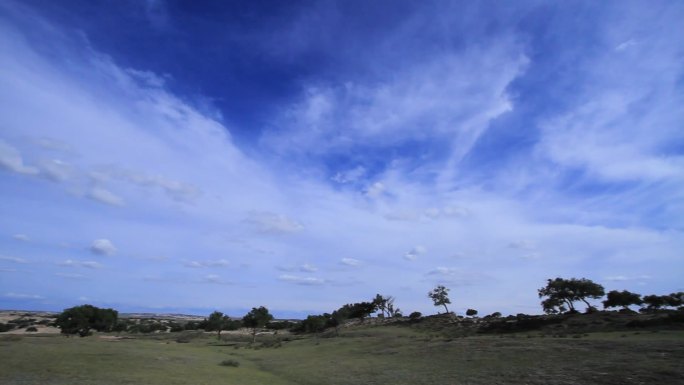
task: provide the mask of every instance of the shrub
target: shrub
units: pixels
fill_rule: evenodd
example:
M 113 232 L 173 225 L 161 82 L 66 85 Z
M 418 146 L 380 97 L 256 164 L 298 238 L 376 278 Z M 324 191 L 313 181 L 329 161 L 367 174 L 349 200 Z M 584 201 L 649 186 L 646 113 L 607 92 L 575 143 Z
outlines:
M 420 319 L 422 317 L 422 313 L 417 311 L 413 311 L 409 316 L 409 319 L 412 321 L 416 321 Z
M 14 325 L 12 324 L 10 324 L 0 323 L 0 332 L 6 332 L 11 330 L 14 329 Z
M 221 366 L 234 367 L 239 367 L 240 365 L 241 364 L 237 361 L 232 359 L 226 359 L 228 360 L 223 360 L 220 364 Z
M 34 326 L 30 326 L 25 329 L 26 332 L 36 332 L 39 330 Z
M 185 330 L 183 326 L 179 324 L 174 322 L 170 322 L 169 325 L 170 328 L 170 332 L 180 332 L 184 330 Z

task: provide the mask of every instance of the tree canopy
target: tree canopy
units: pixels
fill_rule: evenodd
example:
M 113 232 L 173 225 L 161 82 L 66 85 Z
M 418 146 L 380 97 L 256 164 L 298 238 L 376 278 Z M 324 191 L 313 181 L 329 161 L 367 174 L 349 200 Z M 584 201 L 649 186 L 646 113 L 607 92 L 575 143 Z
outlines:
M 434 306 L 444 306 L 446 312 L 449 312 L 447 304 L 452 304 L 448 296 L 449 289 L 442 285 L 438 285 L 437 287 L 430 292 L 428 292 L 428 297 L 432 299 Z
M 222 331 L 225 330 L 233 329 L 233 321 L 226 315 L 218 311 L 212 312 L 207 320 L 205 331 L 217 331 L 217 337 L 220 341 Z
M 621 307 L 628 310 L 630 305 L 641 305 L 642 303 L 641 295 L 639 294 L 630 292 L 626 290 L 621 291 L 613 290 L 607 293 L 607 299 L 603 301 L 604 308 Z
M 242 322 L 244 326 L 252 329 L 252 341 L 254 342 L 256 337 L 256 333 L 258 329 L 262 328 L 272 320 L 273 320 L 273 316 L 269 312 L 267 308 L 263 306 L 258 307 L 260 308 L 252 308 L 252 310 L 243 317 Z
M 579 279 L 574 278 L 568 279 L 558 278 L 548 279 L 546 286 L 539 289 L 538 292 L 539 298 L 548 297 L 541 302 L 543 308 L 546 313 L 572 312 L 576 312 L 574 302 L 581 301 L 585 303 L 588 311 L 593 308 L 586 299 L 590 298 L 597 299 L 602 298 L 605 293 L 603 286 L 585 278 Z
M 61 329 L 61 333 L 67 335 L 78 334 L 82 337 L 89 335 L 92 329 L 98 331 L 111 331 L 117 323 L 118 315 L 117 311 L 109 308 L 103 309 L 87 304 L 66 309 L 58 316 L 55 324 Z

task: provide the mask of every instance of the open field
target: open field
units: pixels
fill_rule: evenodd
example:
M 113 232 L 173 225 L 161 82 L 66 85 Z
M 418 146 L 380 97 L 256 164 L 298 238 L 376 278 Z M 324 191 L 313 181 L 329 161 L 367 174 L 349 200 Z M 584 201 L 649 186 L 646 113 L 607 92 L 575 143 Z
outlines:
M 0 383 L 9 385 L 30 384 L 360 384 L 684 384 L 684 331 L 657 331 L 592 333 L 561 338 L 534 333 L 523 333 L 452 338 L 408 326 L 385 326 L 362 326 L 344 329 L 338 337 L 260 336 L 255 346 L 250 346 L 246 336 L 228 333 L 220 343 L 213 335 L 201 333 L 178 334 L 172 333 L 121 338 L 111 335 L 95 335 L 84 339 L 42 334 L 0 336 Z M 223 360 L 237 360 L 239 367 L 221 366 Z M 184 343 L 177 342 L 180 335 L 185 335 Z

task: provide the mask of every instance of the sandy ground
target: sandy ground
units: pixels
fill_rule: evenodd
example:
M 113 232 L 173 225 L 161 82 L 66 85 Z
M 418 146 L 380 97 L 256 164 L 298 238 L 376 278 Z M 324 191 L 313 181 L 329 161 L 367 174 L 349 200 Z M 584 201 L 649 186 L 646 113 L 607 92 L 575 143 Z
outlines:
M 0 323 L 7 323 L 12 320 L 23 319 L 35 319 L 34 324 L 45 320 L 53 321 L 57 313 L 43 312 L 10 311 L 4 310 L 6 311 L 0 311 Z M 37 332 L 28 332 L 24 329 L 26 328 L 16 329 L 1 334 L 36 334 L 40 333 L 53 334 L 60 334 L 60 329 L 58 328 L 35 324 Z

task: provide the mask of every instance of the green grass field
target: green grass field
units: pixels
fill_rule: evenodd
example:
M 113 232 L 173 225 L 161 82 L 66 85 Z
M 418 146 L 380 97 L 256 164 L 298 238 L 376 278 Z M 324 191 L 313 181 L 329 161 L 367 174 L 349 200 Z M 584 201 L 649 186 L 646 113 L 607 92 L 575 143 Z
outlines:
M 536 333 L 477 336 L 453 339 L 404 326 L 346 328 L 335 338 L 302 337 L 291 336 L 289 341 L 269 336 L 259 336 L 272 347 L 250 346 L 244 337 L 228 335 L 220 342 L 208 335 L 192 339 L 187 343 L 176 343 L 176 333 L 123 339 L 103 338 L 97 335 L 84 338 L 69 338 L 53 335 L 0 336 L 0 383 L 7 385 L 30 384 L 198 384 L 507 384 L 684 384 L 684 333 L 671 331 L 628 333 L 616 332 L 569 336 L 564 338 L 544 337 Z M 223 360 L 239 361 L 239 367 L 220 365 Z

